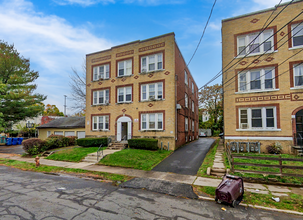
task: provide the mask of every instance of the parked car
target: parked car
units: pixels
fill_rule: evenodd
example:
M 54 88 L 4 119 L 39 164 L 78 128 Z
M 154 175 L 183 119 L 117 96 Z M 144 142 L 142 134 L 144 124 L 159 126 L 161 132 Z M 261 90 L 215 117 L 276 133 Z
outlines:
M 224 136 L 224 135 L 223 131 L 222 133 L 219 134 L 219 136 L 222 140 Z
M 207 137 L 206 132 L 200 132 L 199 137 Z

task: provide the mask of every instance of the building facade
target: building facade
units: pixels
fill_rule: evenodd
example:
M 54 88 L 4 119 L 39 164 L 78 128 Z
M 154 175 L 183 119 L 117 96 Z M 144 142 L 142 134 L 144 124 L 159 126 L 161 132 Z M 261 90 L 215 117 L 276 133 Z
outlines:
M 282 144 L 284 153 L 290 153 L 292 146 L 296 145 L 301 141 L 300 136 L 303 136 L 302 120 L 303 112 L 303 52 L 303 17 L 302 13 L 303 1 L 295 1 L 291 4 L 285 3 L 270 9 L 228 19 L 222 20 L 222 47 L 224 100 L 224 124 L 225 142 L 237 141 L 238 142 L 244 141 L 261 142 L 261 151 L 266 152 L 266 146 L 278 141 Z M 270 24 L 269 22 L 277 15 L 278 15 Z M 269 25 L 265 25 L 266 21 Z
M 86 57 L 86 78 L 87 82 L 86 111 L 86 137 L 98 137 L 107 136 L 117 141 L 126 140 L 132 138 L 154 138 L 158 139 L 159 147 L 165 146 L 171 150 L 175 149 L 189 141 L 198 138 L 198 99 L 197 86 L 191 74 L 175 41 L 174 32 L 164 35 L 145 40 L 131 42 L 126 44 L 113 47 L 107 50 L 89 54 Z

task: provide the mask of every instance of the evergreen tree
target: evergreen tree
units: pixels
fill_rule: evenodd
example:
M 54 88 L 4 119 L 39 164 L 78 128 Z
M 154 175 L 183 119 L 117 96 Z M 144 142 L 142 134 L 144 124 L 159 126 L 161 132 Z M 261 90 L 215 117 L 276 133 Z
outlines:
M 3 127 L 9 128 L 13 124 L 26 118 L 36 117 L 38 114 L 42 113 L 44 109 L 42 103 L 46 98 L 46 96 L 39 94 L 35 94 L 34 91 L 37 87 L 36 84 L 32 84 L 39 76 L 38 72 L 30 70 L 30 61 L 19 54 L 17 50 L 14 47 L 14 45 L 10 45 L 6 42 L 0 41 L 0 101 L 1 99 L 0 107 L 0 111 L 3 115 Z

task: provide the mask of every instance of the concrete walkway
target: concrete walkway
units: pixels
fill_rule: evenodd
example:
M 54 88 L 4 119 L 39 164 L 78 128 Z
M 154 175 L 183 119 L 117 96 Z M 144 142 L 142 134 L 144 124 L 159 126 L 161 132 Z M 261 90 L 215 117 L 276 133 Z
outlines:
M 151 171 L 146 171 L 126 168 L 105 166 L 101 165 L 96 165 L 91 163 L 81 162 L 78 163 L 72 162 L 56 161 L 40 158 L 40 164 L 43 165 L 54 166 L 59 167 L 81 169 L 92 171 L 106 172 L 109 173 L 125 175 L 134 177 L 147 178 L 173 182 L 183 183 L 198 186 L 206 186 L 217 187 L 221 181 L 221 179 L 198 177 L 194 175 L 188 175 L 169 173 L 165 172 Z M 291 188 L 283 186 L 266 185 L 251 183 L 244 182 L 244 187 L 245 191 L 262 194 L 266 194 L 273 193 L 271 194 L 278 197 L 285 196 L 289 196 L 286 194 L 291 192 L 303 195 L 303 187 L 291 187 Z M 3 154 L 0 153 L 0 158 L 3 158 L 21 161 L 32 163 L 35 163 L 34 158 L 24 158 L 19 155 Z

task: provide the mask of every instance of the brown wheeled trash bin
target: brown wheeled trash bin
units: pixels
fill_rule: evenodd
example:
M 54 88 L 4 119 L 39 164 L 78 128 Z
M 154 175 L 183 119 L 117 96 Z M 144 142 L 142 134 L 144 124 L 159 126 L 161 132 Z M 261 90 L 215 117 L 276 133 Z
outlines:
M 215 201 L 219 203 L 224 202 L 229 203 L 233 208 L 237 205 L 242 201 L 244 192 L 244 187 L 243 180 L 241 177 L 229 175 L 225 175 L 222 180 L 222 181 L 218 186 L 215 193 L 216 193 Z

